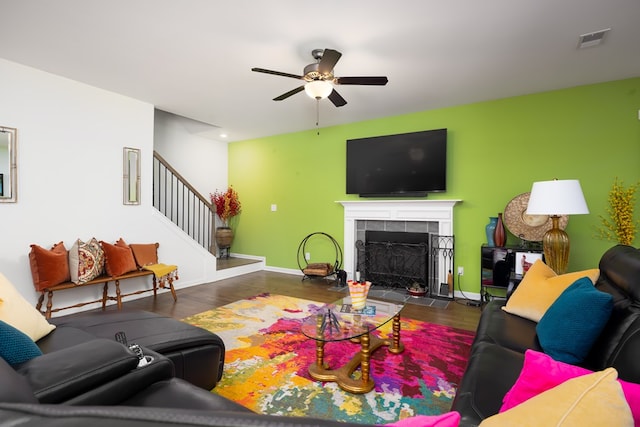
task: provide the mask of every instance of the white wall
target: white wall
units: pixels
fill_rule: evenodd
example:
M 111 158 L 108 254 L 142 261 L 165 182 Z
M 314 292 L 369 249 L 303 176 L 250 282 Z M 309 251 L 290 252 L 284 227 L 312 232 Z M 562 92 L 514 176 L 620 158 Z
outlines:
M 214 127 L 156 109 L 155 118 L 155 125 L 154 148 L 165 159 L 192 185 L 206 198 L 217 189 L 223 190 L 227 189 L 228 175 L 227 160 L 228 156 L 227 143 L 218 141 L 202 136 L 209 134 Z M 194 155 L 185 155 L 185 153 L 197 153 Z
M 0 250 L 0 270 L 28 300 L 35 302 L 38 295 L 34 289 L 29 266 L 28 254 L 32 243 L 47 247 L 62 240 L 69 249 L 77 237 L 85 241 L 92 237 L 111 242 L 121 237 L 132 243 L 160 242 L 160 262 L 178 264 L 181 278 L 176 283 L 178 288 L 216 280 L 215 258 L 192 241 L 152 207 L 152 165 L 154 129 L 154 106 L 149 104 L 11 62 L 0 59 L 0 125 L 17 128 L 18 186 L 18 202 L 14 204 L 0 204 L 0 220 L 2 231 Z M 138 206 L 125 206 L 122 202 L 123 148 L 125 147 L 140 148 L 142 156 L 142 203 Z M 86 301 L 98 298 L 101 289 L 95 287 L 55 293 L 55 306 L 72 301 Z M 151 280 L 142 278 L 122 282 L 124 292 L 147 286 Z

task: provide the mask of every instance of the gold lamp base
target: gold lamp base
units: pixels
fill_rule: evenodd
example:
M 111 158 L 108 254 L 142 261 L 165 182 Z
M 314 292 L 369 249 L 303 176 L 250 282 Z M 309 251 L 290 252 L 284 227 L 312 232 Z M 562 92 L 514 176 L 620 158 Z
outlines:
M 552 219 L 552 229 L 546 232 L 543 238 L 543 250 L 546 264 L 559 275 L 566 273 L 568 264 L 570 244 L 568 234 L 559 228 L 559 216 L 553 214 Z

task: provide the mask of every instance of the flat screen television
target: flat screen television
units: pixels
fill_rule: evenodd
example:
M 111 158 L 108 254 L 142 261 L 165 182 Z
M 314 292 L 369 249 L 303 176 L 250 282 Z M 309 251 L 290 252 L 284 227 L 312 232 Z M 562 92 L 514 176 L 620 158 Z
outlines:
M 347 140 L 346 147 L 346 194 L 359 194 L 362 197 L 407 196 L 413 197 L 424 196 L 430 192 L 446 192 L 447 128 L 425 131 Z

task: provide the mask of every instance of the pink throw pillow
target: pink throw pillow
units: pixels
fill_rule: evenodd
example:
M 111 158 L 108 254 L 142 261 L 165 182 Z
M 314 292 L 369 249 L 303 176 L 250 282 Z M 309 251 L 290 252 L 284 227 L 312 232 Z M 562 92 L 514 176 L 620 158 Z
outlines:
M 503 412 L 543 392 L 553 388 L 570 379 L 594 372 L 584 368 L 554 360 L 547 354 L 528 349 L 525 353 L 524 364 L 519 377 L 511 389 L 503 398 L 503 404 L 499 412 Z M 635 425 L 640 427 L 640 384 L 631 383 L 622 380 L 618 380 L 621 386 L 632 413 Z
M 420 415 L 411 417 L 389 424 L 384 424 L 385 427 L 458 427 L 461 417 L 459 413 L 454 411 L 453 411 L 437 416 L 430 416 Z

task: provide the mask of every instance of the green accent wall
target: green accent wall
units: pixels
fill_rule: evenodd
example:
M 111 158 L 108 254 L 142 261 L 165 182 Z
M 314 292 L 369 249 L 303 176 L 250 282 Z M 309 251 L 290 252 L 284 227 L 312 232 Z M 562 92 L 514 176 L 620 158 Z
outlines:
M 571 240 L 570 271 L 597 267 L 600 255 L 615 243 L 594 238 L 595 229 L 600 223 L 599 215 L 606 215 L 608 193 L 615 178 L 623 180 L 626 185 L 640 181 L 640 78 L 629 79 L 433 110 L 320 129 L 319 135 L 313 130 L 231 143 L 229 147 L 229 182 L 239 193 L 243 206 L 236 229 L 232 252 L 266 257 L 267 266 L 297 270 L 297 249 L 302 239 L 312 232 L 321 231 L 331 234 L 341 245 L 343 241 L 343 207 L 335 201 L 359 199 L 345 194 L 345 147 L 347 139 L 441 128 L 448 128 L 448 189 L 446 193 L 432 193 L 427 199 L 462 199 L 454 208 L 455 264 L 466 269 L 459 283 L 464 291 L 479 292 L 480 262 L 479 248 L 486 240 L 484 229 L 489 217 L 501 212 L 512 198 L 530 190 L 533 181 L 556 179 L 580 179 L 591 214 L 570 216 L 566 230 Z M 333 248 L 318 241 L 311 251 L 311 262 L 333 261 Z M 509 234 L 508 243 L 517 243 L 518 239 Z M 271 204 L 277 204 L 277 211 L 271 211 Z M 356 104 L 342 108 L 357 108 Z

